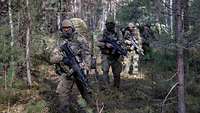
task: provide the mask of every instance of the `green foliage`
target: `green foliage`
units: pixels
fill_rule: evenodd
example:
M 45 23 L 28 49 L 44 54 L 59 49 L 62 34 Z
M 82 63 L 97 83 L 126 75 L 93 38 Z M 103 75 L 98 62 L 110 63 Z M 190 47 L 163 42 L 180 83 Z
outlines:
M 27 83 L 24 81 L 19 79 L 15 79 L 13 82 L 13 84 L 12 88 L 20 90 L 26 89 L 27 87 Z
M 136 0 L 129 2 L 122 6 L 119 10 L 117 14 L 117 17 L 118 21 L 122 22 L 122 24 L 124 24 L 130 22 L 138 22 L 143 23 L 150 22 L 154 20 L 154 18 L 151 14 L 152 8 L 152 2 L 148 0 Z
M 147 23 L 154 23 L 155 31 L 157 30 L 159 34 L 159 41 L 155 44 L 160 44 L 161 48 L 152 49 L 149 55 L 145 55 L 146 59 L 151 60 L 141 64 L 142 70 L 148 71 L 146 75 L 147 80 L 143 81 L 138 81 L 136 80 L 121 82 L 127 84 L 121 92 L 113 91 L 109 91 L 102 95 L 103 101 L 105 105 L 105 113 L 113 113 L 113 111 L 117 113 L 160 113 L 160 108 L 154 106 L 152 100 L 153 99 L 159 99 L 162 101 L 174 83 L 175 83 L 176 77 L 173 80 L 165 81 L 174 75 L 176 71 L 176 65 L 175 46 L 170 46 L 174 44 L 175 40 L 170 37 L 170 33 L 166 24 L 162 21 L 167 15 L 161 15 L 161 22 L 155 22 L 155 16 L 154 12 L 155 8 L 154 3 L 156 1 L 148 0 L 127 0 L 124 4 L 117 12 L 117 20 L 122 24 L 126 24 L 129 22 L 139 22 L 140 24 Z M 31 54 L 32 68 L 44 63 L 44 61 L 48 56 L 54 41 L 52 37 L 53 33 L 52 32 L 51 37 L 48 33 L 48 27 L 56 27 L 56 13 L 52 11 L 46 11 L 45 18 L 41 7 L 43 1 L 39 0 L 30 0 L 31 18 Z M 186 83 L 188 113 L 199 113 L 200 106 L 199 91 L 200 90 L 199 83 L 199 78 L 198 76 L 200 68 L 198 60 L 200 56 L 199 52 L 197 51 L 194 56 L 189 58 L 190 70 Z M 14 45 L 11 49 L 10 42 L 11 42 L 10 29 L 8 22 L 8 16 L 5 16 L 4 22 L 0 21 L 4 24 L 0 26 L 0 65 L 0 71 L 4 63 L 9 63 L 12 59 L 16 62 L 20 62 L 24 61 L 24 48 L 18 48 Z M 4 85 L 4 79 L 0 75 L 0 104 L 5 104 L 6 106 L 9 98 L 11 103 L 16 103 L 22 94 L 30 96 L 32 94 L 18 93 L 18 90 L 23 90 L 27 88 L 24 80 L 15 79 L 13 83 L 13 90 L 2 90 Z M 184 34 L 189 36 L 189 41 L 197 43 L 200 35 L 200 18 L 200 7 L 199 0 L 192 0 L 190 10 L 190 26 L 191 30 Z M 21 15 L 22 20 L 26 14 L 26 7 L 25 0 L 12 0 L 13 19 L 16 35 L 15 42 L 18 38 L 17 34 L 18 30 L 15 25 L 18 20 L 18 11 Z M 30 100 L 26 107 L 26 113 L 40 113 L 46 108 L 46 102 L 39 100 L 40 101 Z M 56 0 L 47 0 L 45 8 L 56 8 L 58 1 Z M 11 73 L 15 71 L 12 66 L 8 71 L 7 81 L 9 86 L 13 78 Z M 168 106 L 169 110 L 165 112 L 174 113 L 176 108 L 175 104 L 173 104 Z M 43 72 L 31 72 L 36 75 L 45 75 L 49 65 L 46 65 Z M 100 16 L 102 13 L 102 5 L 97 8 L 96 14 Z M 47 89 L 47 88 L 51 89 L 50 86 L 46 87 L 43 85 L 39 90 Z M 174 91 L 170 96 L 171 97 L 177 94 Z M 155 104 L 161 104 L 160 100 L 159 102 L 155 102 Z M 20 25 L 24 29 L 26 25 Z M 27 32 L 23 29 L 19 29 L 23 32 Z M 100 5 L 102 0 L 98 0 Z M 85 104 L 81 100 L 80 103 Z M 44 31 L 41 31 L 42 27 Z M 126 106 L 132 106 L 129 108 Z
M 52 37 L 45 35 L 40 35 L 34 34 L 32 38 L 33 38 L 32 41 L 32 48 L 31 46 L 32 54 L 32 63 L 35 67 L 36 66 L 39 64 L 46 64 L 50 63 L 49 59 L 50 55 L 51 50 L 52 51 L 55 46 L 56 38 L 58 38 L 58 36 L 52 36 Z
M 200 37 L 199 38 L 200 34 L 200 23 L 199 25 L 200 21 L 200 7 L 199 0 L 193 0 L 191 3 L 191 7 L 189 7 L 189 19 L 187 20 L 190 26 L 189 25 L 190 29 L 187 33 L 184 34 L 188 37 L 190 38 L 188 39 L 190 43 L 190 45 L 188 46 L 199 49 L 200 47 L 199 43 Z
M 10 88 L 11 84 L 13 78 L 12 73 L 15 73 L 13 68 L 11 66 L 9 69 L 8 67 L 8 72 L 6 78 L 6 82 L 5 79 L 4 73 L 0 73 L 0 89 L 2 86 L 2 89 L 5 85 L 5 81 L 7 85 L 8 88 L 9 86 Z M 3 65 L 5 64 L 0 63 L 0 70 L 3 70 Z
M 43 113 L 44 108 L 45 110 L 46 105 L 45 101 L 39 101 L 37 102 L 31 102 L 28 104 L 27 105 L 26 109 L 26 113 Z
M 162 71 L 160 72 L 165 71 L 163 72 L 170 71 L 175 71 L 176 67 L 176 59 L 175 52 L 162 52 L 164 53 L 160 52 L 155 52 L 154 56 L 153 56 L 155 60 L 157 66 L 156 66 L 158 70 Z
M 197 96 L 188 95 L 186 99 L 187 103 L 187 107 L 188 105 L 187 109 L 188 113 L 199 113 L 200 111 L 200 98 Z
M 15 103 L 19 100 L 20 96 L 18 93 L 13 93 L 15 92 L 11 89 L 7 90 L 0 90 L 0 104 L 7 104 L 9 101 L 11 104 L 11 105 Z
M 3 26 L 1 27 L 0 28 L 0 48 L 1 46 L 0 53 L 0 62 L 3 63 L 10 63 L 11 59 L 12 59 L 17 62 L 22 61 L 23 57 L 22 58 L 23 53 L 22 55 L 22 49 L 15 47 L 11 47 L 10 42 L 11 42 L 10 33 L 8 26 Z

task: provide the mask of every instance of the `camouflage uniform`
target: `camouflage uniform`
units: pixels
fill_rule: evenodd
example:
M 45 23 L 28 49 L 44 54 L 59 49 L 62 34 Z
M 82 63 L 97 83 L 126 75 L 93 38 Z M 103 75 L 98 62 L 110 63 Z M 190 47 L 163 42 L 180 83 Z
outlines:
M 60 75 L 60 81 L 57 87 L 57 88 L 56 92 L 58 93 L 59 105 L 59 109 L 58 107 L 59 113 L 67 113 L 76 112 L 74 113 L 81 112 L 86 113 L 86 111 L 82 109 L 86 108 L 85 104 L 83 105 L 80 104 L 80 94 L 77 88 L 74 84 L 73 76 L 70 75 L 73 73 L 71 69 L 66 65 L 64 65 L 63 60 L 63 55 L 64 55 L 60 48 L 60 46 L 64 44 L 64 43 L 68 43 L 70 47 L 73 51 L 81 66 L 84 70 L 86 70 L 89 64 L 86 63 L 88 59 L 87 59 L 89 55 L 89 48 L 87 43 L 84 37 L 81 37 L 76 31 L 72 31 L 74 32 L 66 38 L 63 35 L 58 41 L 56 45 L 57 45 L 52 52 L 50 57 L 50 61 L 55 64 L 56 68 L 56 72 Z M 63 24 L 66 24 L 67 28 L 68 26 L 72 27 L 72 26 L 69 20 L 64 20 Z M 90 102 L 89 93 L 84 97 L 87 102 Z M 73 91 L 76 90 L 78 91 Z
M 143 47 L 141 47 L 142 45 L 142 39 L 141 41 L 139 30 L 133 25 L 135 24 L 129 23 L 128 28 L 132 27 L 133 29 L 132 31 L 128 30 L 125 31 L 124 37 L 126 46 L 129 52 L 128 51 L 128 56 L 124 58 L 124 74 L 126 75 L 130 74 L 129 75 L 135 74 L 136 75 L 138 74 L 138 70 L 139 54 L 137 53 L 137 49 L 133 48 L 132 43 L 131 45 L 132 36 L 135 36 L 136 41 L 135 39 L 135 41 L 137 45 L 141 48 Z
M 108 84 L 110 83 L 109 74 L 108 76 L 109 72 L 109 69 L 111 66 L 112 70 L 112 71 L 114 79 L 114 87 L 115 87 L 119 88 L 120 84 L 120 74 L 122 70 L 122 56 L 117 55 L 113 54 L 112 55 L 108 49 L 107 47 L 106 49 L 106 44 L 104 43 L 97 42 L 101 49 L 102 47 L 101 53 L 102 53 L 101 57 L 101 61 L 103 74 L 103 78 L 104 84 Z M 110 35 L 117 40 L 121 41 L 122 36 L 121 38 L 118 33 L 114 31 L 112 32 L 111 32 L 106 29 L 104 29 L 102 38 L 100 39 L 99 40 L 99 41 L 103 39 L 104 38 L 108 38 Z

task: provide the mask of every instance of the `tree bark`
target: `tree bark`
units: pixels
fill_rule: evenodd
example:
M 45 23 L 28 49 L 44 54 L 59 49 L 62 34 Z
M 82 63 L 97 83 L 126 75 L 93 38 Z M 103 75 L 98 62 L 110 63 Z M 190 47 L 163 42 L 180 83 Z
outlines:
M 9 0 L 8 3 L 9 7 L 8 5 L 9 19 L 10 28 L 11 36 L 11 44 L 10 42 L 11 48 L 11 52 L 13 50 L 14 44 L 14 28 L 12 16 L 11 4 L 11 0 Z M 13 80 L 15 68 L 14 65 L 15 64 L 14 60 L 14 56 L 12 55 L 11 54 L 11 59 L 10 64 L 12 71 L 11 69 L 11 74 L 12 80 Z M 9 84 L 12 86 L 12 83 Z
M 178 113 L 185 113 L 186 109 L 185 104 L 185 94 L 184 90 L 185 92 L 184 85 L 184 70 L 183 49 L 182 45 L 183 35 L 183 10 L 181 6 L 182 3 L 181 0 L 177 0 L 176 7 L 176 33 L 177 49 L 177 70 L 178 84 L 179 82 L 178 89 Z
M 9 65 L 8 64 L 4 64 L 3 67 L 4 78 L 5 84 L 4 82 L 5 87 L 4 85 L 6 91 L 7 89 L 7 76 Z
M 27 76 L 29 86 L 32 86 L 31 76 L 30 67 L 30 33 L 31 21 L 31 17 L 29 7 L 29 0 L 26 0 L 27 11 L 28 21 L 27 29 L 26 34 L 26 62 Z
M 161 9 L 162 4 L 161 6 L 161 1 L 159 0 L 155 0 L 155 2 L 156 10 L 155 8 L 156 20 L 157 22 L 161 22 L 161 13 L 162 7 Z
M 59 31 L 60 29 L 61 17 L 62 5 L 61 7 L 62 3 L 62 0 L 59 0 L 58 6 L 57 17 L 57 27 Z
M 104 0 L 102 0 L 103 12 L 103 13 L 100 20 L 100 29 L 102 32 L 105 26 L 105 24 L 108 14 L 109 6 L 108 1 Z
M 170 26 L 171 38 L 173 38 L 173 30 L 174 32 L 173 27 L 173 0 L 170 0 Z
M 8 8 L 9 16 L 9 21 L 11 34 L 11 47 L 13 47 L 14 43 L 14 30 L 12 17 L 11 4 L 11 0 L 9 0 L 8 2 L 9 8 L 8 6 L 9 10 Z
M 187 43 L 186 48 L 190 47 L 189 46 L 189 39 L 188 35 L 189 27 L 189 0 L 184 0 L 184 5 L 183 3 L 184 7 L 183 5 L 184 13 L 184 23 L 183 21 L 184 29 L 184 38 L 187 42 L 185 43 Z M 185 66 L 184 64 L 185 70 L 185 75 L 187 76 L 189 73 L 189 62 L 188 64 L 189 60 L 188 62 L 189 56 L 189 50 L 188 49 L 184 49 L 184 56 Z
M 82 10 L 81 5 L 81 0 L 74 0 L 73 6 L 74 4 L 73 10 L 73 14 L 74 12 L 75 17 L 79 17 L 80 19 L 81 15 L 81 8 Z

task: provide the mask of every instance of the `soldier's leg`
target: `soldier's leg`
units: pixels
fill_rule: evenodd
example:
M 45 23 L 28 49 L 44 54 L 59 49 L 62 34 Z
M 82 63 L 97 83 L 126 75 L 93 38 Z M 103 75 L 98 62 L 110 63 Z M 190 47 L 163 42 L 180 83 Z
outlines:
M 129 53 L 128 56 L 124 58 L 124 68 L 123 73 L 124 75 L 128 75 L 129 69 L 131 63 L 129 62 L 130 56 L 129 58 Z
M 56 93 L 57 92 L 58 93 L 58 97 L 59 105 L 58 109 L 59 113 L 63 113 L 70 112 L 70 107 L 72 103 L 71 99 L 72 101 L 74 97 L 72 97 L 72 90 L 71 86 L 73 85 L 73 82 L 68 80 L 65 80 L 67 79 L 63 76 L 61 76 L 60 79 L 60 81 L 57 87 Z
M 128 75 L 129 74 L 130 76 L 133 72 L 133 54 L 135 54 L 131 51 L 132 52 L 128 52 L 128 56 L 124 58 L 125 63 L 124 61 L 125 65 L 124 72 L 123 74 Z
M 120 74 L 122 70 L 122 63 L 120 59 L 117 60 L 112 62 L 111 66 L 112 68 L 114 79 L 114 87 L 115 87 L 119 88 L 120 86 Z
M 91 103 L 88 103 L 84 100 L 80 94 L 80 92 L 77 87 L 75 83 L 76 82 L 70 81 L 72 80 L 67 80 L 63 77 L 61 77 L 61 80 L 58 85 L 57 88 L 56 92 L 58 93 L 59 105 L 58 109 L 59 113 L 91 113 L 92 109 L 89 104 Z M 73 84 L 73 88 L 72 86 Z
M 139 71 L 138 67 L 139 68 L 138 66 L 139 64 L 138 65 L 139 61 L 139 55 L 135 53 L 133 56 L 133 74 L 138 75 Z
M 129 75 L 132 75 L 133 73 L 133 56 L 134 52 L 132 51 L 129 55 L 129 62 L 128 60 L 129 64 L 129 70 L 128 71 Z
M 102 55 L 102 65 L 103 77 L 103 81 L 107 84 L 108 83 L 109 84 L 110 83 L 109 74 L 108 76 L 110 65 L 108 58 L 108 56 L 104 55 Z

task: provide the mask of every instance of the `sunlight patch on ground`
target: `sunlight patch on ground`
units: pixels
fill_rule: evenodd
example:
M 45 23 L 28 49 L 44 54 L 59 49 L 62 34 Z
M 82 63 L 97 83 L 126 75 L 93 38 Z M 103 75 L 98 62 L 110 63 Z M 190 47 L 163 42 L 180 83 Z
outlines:
M 145 80 L 145 74 L 141 72 L 138 74 L 131 75 L 127 74 L 122 74 L 121 78 L 122 77 L 124 79 L 134 79 L 141 80 Z

